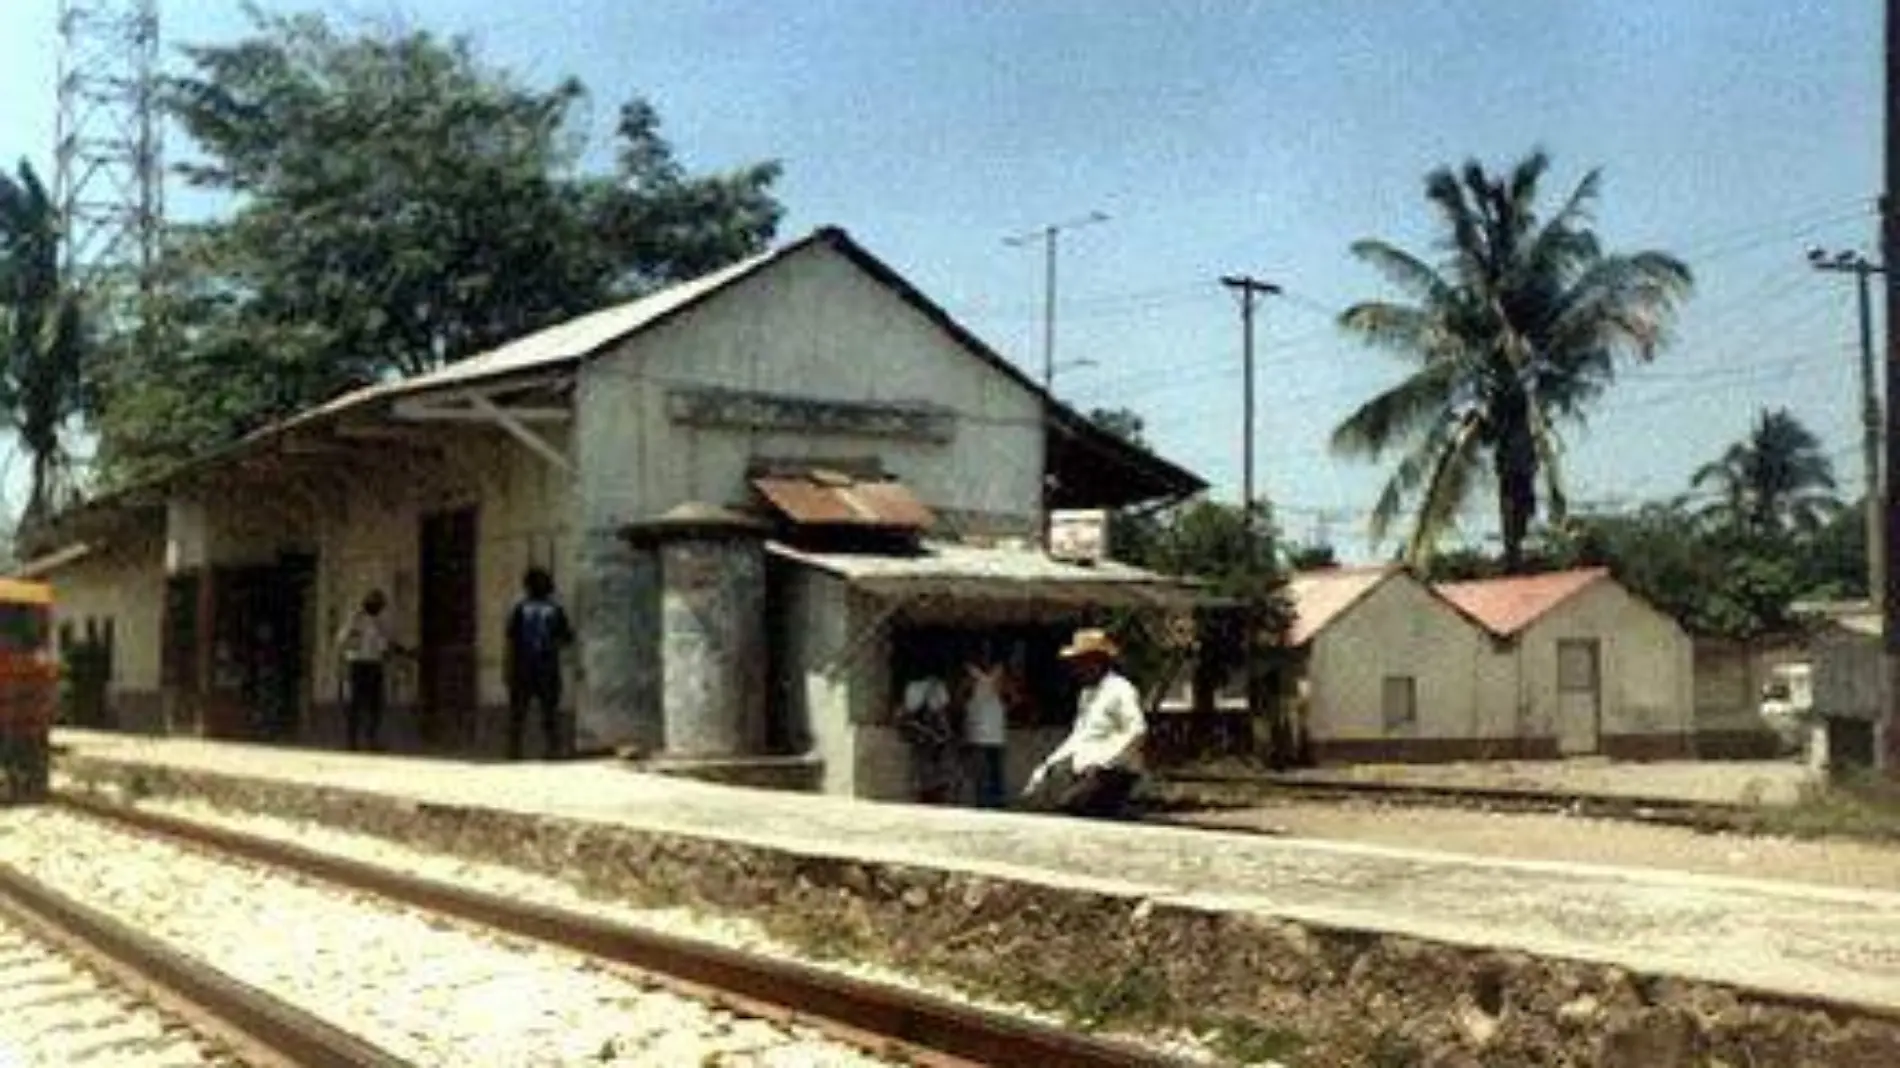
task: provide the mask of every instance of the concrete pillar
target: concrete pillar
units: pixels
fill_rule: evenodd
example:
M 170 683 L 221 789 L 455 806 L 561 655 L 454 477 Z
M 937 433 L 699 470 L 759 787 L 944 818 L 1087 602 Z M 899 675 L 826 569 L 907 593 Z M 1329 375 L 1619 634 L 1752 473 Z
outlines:
M 584 675 L 576 707 L 576 747 L 582 752 L 629 747 L 652 753 L 663 743 L 663 722 L 659 701 L 659 672 L 656 636 L 659 630 L 658 562 L 651 547 L 632 545 L 615 530 L 587 531 L 578 548 L 572 607 Z
M 650 546 L 658 558 L 660 611 L 658 633 L 662 755 L 671 758 L 720 758 L 758 755 L 765 750 L 766 695 L 765 570 L 762 527 L 746 517 L 709 506 L 689 503 L 625 532 L 634 547 Z

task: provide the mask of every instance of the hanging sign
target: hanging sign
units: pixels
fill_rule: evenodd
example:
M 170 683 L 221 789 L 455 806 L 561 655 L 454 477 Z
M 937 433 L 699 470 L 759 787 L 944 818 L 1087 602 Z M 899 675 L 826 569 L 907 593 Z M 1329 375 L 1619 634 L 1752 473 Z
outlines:
M 1108 536 L 1108 513 L 1104 510 L 1056 510 L 1051 512 L 1049 521 L 1048 552 L 1053 559 L 1077 563 L 1096 563 L 1107 559 L 1109 551 Z

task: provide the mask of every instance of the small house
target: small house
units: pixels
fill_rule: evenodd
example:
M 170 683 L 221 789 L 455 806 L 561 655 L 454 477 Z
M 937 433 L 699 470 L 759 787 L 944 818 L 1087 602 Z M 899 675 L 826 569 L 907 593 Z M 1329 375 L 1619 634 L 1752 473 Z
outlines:
M 1685 758 L 1694 753 L 1694 642 L 1673 618 L 1633 595 L 1604 569 L 1594 568 L 1440 585 L 1437 592 L 1489 631 L 1492 648 L 1477 670 L 1486 680 L 1481 689 L 1481 720 L 1510 724 L 1526 756 L 1598 755 L 1629 759 Z
M 1297 574 L 1288 582 L 1294 617 L 1285 641 L 1293 662 L 1281 691 L 1291 703 L 1307 757 L 1317 763 L 1409 761 L 1430 762 L 1518 755 L 1519 744 L 1509 717 L 1493 716 L 1479 696 L 1495 666 L 1485 658 L 1488 642 L 1485 632 L 1454 605 L 1400 566 L 1328 569 Z

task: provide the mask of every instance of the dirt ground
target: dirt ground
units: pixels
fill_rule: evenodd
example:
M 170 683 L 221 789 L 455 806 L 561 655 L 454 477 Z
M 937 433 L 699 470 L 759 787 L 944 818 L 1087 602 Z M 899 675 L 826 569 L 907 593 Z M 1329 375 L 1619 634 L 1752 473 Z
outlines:
M 1431 765 L 1371 764 L 1293 772 L 1294 778 L 1318 781 L 1338 780 L 1438 787 L 1509 789 L 1617 797 L 1628 796 L 1706 803 L 1749 804 L 1755 803 L 1786 804 L 1794 801 L 1813 774 L 1795 760 L 1747 762 L 1683 762 L 1619 763 L 1595 758 L 1558 761 L 1455 763 Z
M 1900 890 L 1900 848 L 1853 841 L 1812 840 L 1704 833 L 1684 828 L 1550 814 L 1492 813 L 1431 807 L 1298 801 L 1274 803 L 1246 809 L 1196 814 L 1175 819 L 1223 829 L 1267 830 L 1298 837 L 1506 858 L 1627 866 L 1878 890 Z

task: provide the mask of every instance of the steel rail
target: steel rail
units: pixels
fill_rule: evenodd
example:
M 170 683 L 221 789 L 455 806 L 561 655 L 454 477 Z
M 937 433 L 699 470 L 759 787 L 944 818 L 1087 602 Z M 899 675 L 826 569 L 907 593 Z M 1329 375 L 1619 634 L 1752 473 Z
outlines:
M 1171 796 L 1158 812 L 1166 817 L 1181 812 L 1243 808 L 1279 801 L 1381 802 L 1399 806 L 1535 813 L 1569 813 L 1595 818 L 1707 830 L 1747 830 L 1759 813 L 1743 804 L 1666 797 L 1459 784 L 1402 783 L 1337 779 L 1305 779 L 1272 775 L 1255 777 L 1183 774 L 1164 777 L 1171 790 L 1192 793 L 1196 788 L 1245 791 L 1246 799 L 1223 799 L 1201 805 Z
M 1187 1066 L 1190 1062 L 1129 1044 L 1063 1030 L 906 989 L 859 980 L 805 964 L 755 954 L 432 880 L 270 839 L 55 790 L 54 804 L 149 834 L 172 838 L 207 850 L 290 871 L 630 967 L 691 996 L 717 1000 L 757 1017 L 810 1026 L 836 1039 L 876 1052 L 899 1052 L 915 1063 L 939 1066 L 1062 1066 L 1066 1068 L 1133 1068 L 1137 1066 Z
M 0 911 L 27 931 L 171 1015 L 185 1020 L 196 1032 L 229 1049 L 244 1063 L 268 1068 L 405 1068 L 409 1063 L 273 995 L 232 978 L 204 962 L 41 883 L 9 865 L 0 862 Z

